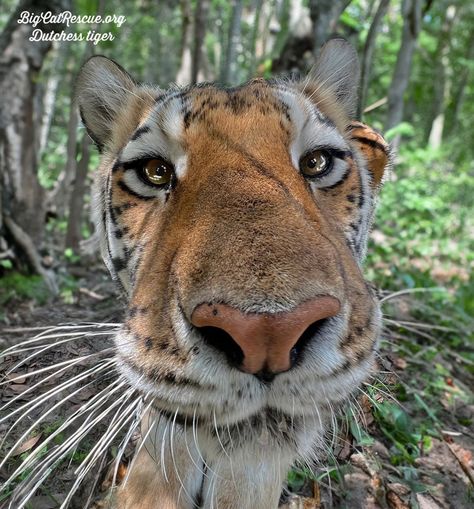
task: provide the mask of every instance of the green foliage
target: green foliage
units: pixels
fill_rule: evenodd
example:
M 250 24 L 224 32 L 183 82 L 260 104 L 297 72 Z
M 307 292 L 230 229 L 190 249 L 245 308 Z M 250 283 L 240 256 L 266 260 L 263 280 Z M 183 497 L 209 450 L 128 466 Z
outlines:
M 469 163 L 455 164 L 447 153 L 407 147 L 402 150 L 399 163 L 387 180 L 381 192 L 379 207 L 376 214 L 375 232 L 372 238 L 367 266 L 370 277 L 375 278 L 382 288 L 395 289 L 418 286 L 435 286 L 444 285 L 459 289 L 465 287 L 472 277 L 468 268 L 474 263 L 474 242 L 469 233 L 474 226 L 471 200 L 474 195 L 474 181 Z M 460 294 L 468 308 L 473 306 L 465 289 Z
M 0 307 L 14 301 L 33 300 L 40 304 L 45 304 L 50 296 L 50 293 L 43 280 L 40 276 L 34 275 L 26 275 L 16 272 L 9 272 L 0 278 Z
M 398 403 L 387 401 L 379 403 L 374 398 L 375 407 L 373 415 L 377 422 L 381 431 L 392 445 L 390 450 L 392 464 L 397 465 L 406 463 L 413 464 L 416 458 L 420 456 L 421 450 L 428 450 L 431 446 L 431 439 L 427 431 L 424 426 L 415 426 L 409 416 Z

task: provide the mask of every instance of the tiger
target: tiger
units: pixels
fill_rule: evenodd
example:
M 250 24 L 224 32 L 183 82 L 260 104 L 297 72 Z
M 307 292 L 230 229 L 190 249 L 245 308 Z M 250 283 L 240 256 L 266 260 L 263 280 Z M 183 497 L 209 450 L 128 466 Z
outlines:
M 76 81 L 76 98 L 83 124 L 102 157 L 93 186 L 94 215 L 102 256 L 126 303 L 125 318 L 114 338 L 120 373 L 148 404 L 141 425 L 141 438 L 125 480 L 115 491 L 109 506 L 118 509 L 277 509 L 288 472 L 295 463 L 311 464 L 320 457 L 333 414 L 376 369 L 376 354 L 381 326 L 381 313 L 374 287 L 364 279 L 362 268 L 376 202 L 390 159 L 390 147 L 379 132 L 354 119 L 360 73 L 356 50 L 345 40 L 332 39 L 324 45 L 314 66 L 304 78 L 256 78 L 235 88 L 209 83 L 163 89 L 136 82 L 120 65 L 103 56 L 93 56 L 82 67 Z

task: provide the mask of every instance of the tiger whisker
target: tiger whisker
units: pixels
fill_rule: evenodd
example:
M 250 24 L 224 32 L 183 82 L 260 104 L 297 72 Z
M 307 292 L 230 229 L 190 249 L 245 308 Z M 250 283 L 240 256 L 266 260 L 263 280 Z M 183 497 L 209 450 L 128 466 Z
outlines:
M 30 339 L 22 341 L 4 350 L 0 354 L 0 358 L 17 352 L 18 347 L 20 347 L 48 339 L 60 338 L 66 336 L 77 337 L 109 334 L 113 334 L 122 324 L 111 324 L 111 331 L 97 333 L 93 331 L 83 332 L 85 331 L 80 331 L 72 333 L 64 333 L 64 332 L 52 334 L 53 329 L 59 331 L 73 329 L 90 328 L 90 325 L 77 325 L 73 326 L 49 328 L 42 333 L 37 335 Z M 99 328 L 102 326 L 109 326 L 109 324 L 98 324 L 95 325 Z
M 75 492 L 78 488 L 84 478 L 95 464 L 102 454 L 109 446 L 117 435 L 134 416 L 137 408 L 141 402 L 136 400 L 131 403 L 123 412 L 120 417 L 116 417 L 134 392 L 132 388 L 124 394 L 125 400 L 117 410 L 109 426 L 109 430 L 95 445 L 81 464 L 75 471 L 77 478 L 70 490 L 60 509 L 66 508 Z
M 75 474 L 79 475 L 93 462 L 97 454 L 103 447 L 109 443 L 109 438 L 114 431 L 123 419 L 128 415 L 126 411 L 131 412 L 131 408 L 135 410 L 142 402 L 138 399 L 131 402 L 125 411 L 123 408 L 127 403 L 134 392 L 134 389 L 130 388 L 125 391 L 119 399 L 120 403 L 109 423 L 108 429 L 95 444 L 79 467 L 75 470 Z
M 112 481 L 112 487 L 116 486 L 116 480 L 118 473 L 119 466 L 124 453 L 126 447 L 130 441 L 133 434 L 141 422 L 141 420 L 145 412 L 151 408 L 152 402 L 149 403 L 148 406 L 143 409 L 143 400 L 142 400 L 139 408 L 137 408 L 137 412 L 135 416 L 135 420 L 120 444 L 115 461 L 114 471 Z
M 107 456 L 107 450 L 105 450 L 102 455 L 102 458 L 98 466 L 96 475 L 95 476 L 94 480 L 90 489 L 88 498 L 85 504 L 85 509 L 89 508 L 92 501 L 93 496 L 94 498 L 94 493 L 102 473 Z M 110 496 L 112 493 L 111 491 Z
M 196 413 L 197 409 L 197 407 L 195 407 L 193 414 L 192 430 L 193 434 L 193 441 L 195 445 L 200 459 L 203 463 L 203 464 L 211 474 L 217 476 L 217 474 L 210 466 L 206 461 L 201 451 L 199 444 L 197 433 L 197 428 L 198 422 L 196 419 L 196 415 L 198 420 L 199 418 Z M 203 473 L 206 475 L 204 472 Z
M 110 386 L 105 388 L 96 395 L 79 409 L 71 416 L 55 431 L 48 436 L 46 440 L 41 443 L 41 448 L 37 448 L 26 457 L 21 464 L 13 473 L 10 478 L 6 483 L 7 484 L 16 477 L 22 474 L 34 461 L 36 457 L 40 454 L 40 450 L 46 446 L 57 436 L 69 427 L 69 425 L 86 412 L 90 413 L 95 411 L 95 407 L 100 407 L 102 403 L 108 399 L 119 389 L 125 385 L 125 382 L 121 381 L 119 385 L 111 390 Z M 69 438 L 76 438 L 76 433 L 79 432 L 80 428 Z M 118 380 L 111 385 L 117 384 Z M 101 397 L 100 396 L 104 393 L 106 394 Z
M 0 408 L 0 412 L 8 408 L 8 407 L 19 399 L 23 399 L 25 395 L 33 391 L 37 388 L 45 383 L 52 378 L 56 377 L 61 373 L 66 371 L 74 365 L 90 358 L 98 356 L 98 354 L 91 354 L 91 355 L 82 357 L 69 361 L 65 361 L 67 364 L 60 369 L 56 371 L 44 378 L 40 380 L 33 385 L 29 387 L 21 393 L 11 399 Z M 43 372 L 53 368 L 49 367 L 41 369 L 42 373 Z M 11 413 L 10 412 L 9 417 L 15 414 Z M 10 380 L 14 381 L 15 379 Z
M 79 357 L 75 357 L 71 359 L 46 366 L 30 372 L 19 375 L 4 381 L 0 382 L 0 387 L 6 385 L 10 384 L 22 379 L 26 379 L 40 374 L 51 370 L 55 368 L 66 366 L 67 367 L 71 367 L 70 365 L 76 364 L 93 357 L 96 357 L 104 353 L 107 353 L 114 350 L 114 348 L 108 348 L 97 352 Z M 63 370 L 59 370 L 51 375 L 54 376 Z M 42 379 L 43 381 L 47 379 Z
M 80 392 L 88 386 L 94 384 L 94 379 L 92 381 L 72 392 L 45 412 L 37 419 L 33 423 L 21 436 L 15 443 L 0 463 L 0 468 L 5 464 L 14 451 L 27 437 L 36 426 L 41 422 L 50 414 L 62 405 L 72 397 Z M 39 401 L 20 416 L 5 434 L 0 444 L 0 448 L 3 448 L 6 440 L 14 428 L 20 423 L 23 418 L 31 412 L 31 410 L 41 405 L 43 401 Z M 100 366 L 83 378 L 87 378 L 91 374 L 101 371 L 106 366 Z M 70 383 L 73 384 L 81 380 L 76 380 Z
M 65 457 L 73 450 L 77 447 L 77 444 L 90 430 L 95 428 L 96 424 L 102 420 L 120 401 L 119 399 L 91 420 L 93 414 L 91 413 L 76 431 L 58 447 L 51 450 L 51 453 L 38 464 L 28 478 L 28 482 L 21 486 L 23 491 L 27 491 L 27 497 L 21 501 L 23 505 L 32 496 L 37 488 L 41 485 L 51 472 L 50 466 L 61 461 Z M 123 387 L 126 383 L 122 382 L 117 388 Z M 31 488 L 32 483 L 35 483 L 33 488 Z M 37 473 L 34 472 L 39 469 Z
M 92 420 L 88 419 L 92 416 L 88 417 L 85 422 L 80 428 L 81 432 L 79 436 L 77 433 L 73 436 L 65 443 L 63 448 L 59 451 L 60 455 L 58 453 L 50 462 L 46 467 L 55 462 L 59 461 L 77 447 L 77 442 L 78 438 L 81 440 L 92 429 L 94 429 L 97 423 L 102 421 L 111 411 L 116 406 L 120 403 L 124 396 L 115 401 L 111 406 L 106 409 L 99 415 Z M 29 491 L 34 491 L 44 480 L 49 474 L 48 469 L 39 480 L 34 489 Z M 74 485 L 68 493 L 68 496 L 71 497 L 78 487 Z M 126 393 L 125 396 L 129 397 Z M 71 493 L 73 489 L 75 490 Z
M 134 454 L 132 461 L 127 470 L 127 474 L 123 482 L 125 486 L 128 481 L 130 474 L 132 471 L 139 454 L 143 447 L 147 450 L 147 449 L 145 444 L 153 429 L 153 425 L 149 425 L 147 431 L 145 435 L 141 437 L 140 442 L 137 449 Z M 150 415 L 144 411 L 140 419 L 143 419 L 145 415 Z M 161 418 L 161 412 L 158 418 L 158 422 Z M 152 405 L 153 401 L 149 404 Z
M 69 338 L 47 344 L 44 346 L 40 346 L 39 349 L 32 354 L 23 359 L 12 367 L 8 372 L 9 373 L 13 372 L 21 366 L 29 362 L 30 360 L 52 348 L 57 347 L 57 346 L 71 341 L 79 338 Z M 111 334 L 105 333 L 98 333 L 94 335 L 109 335 Z M 21 353 L 27 350 L 19 350 L 14 353 Z M 83 336 L 79 337 L 82 338 Z
M 14 410 L 0 420 L 0 423 L 4 422 L 12 417 L 26 408 L 25 412 L 16 420 L 0 443 L 0 448 L 3 447 L 6 438 L 12 429 L 16 427 L 21 420 L 33 410 L 38 407 L 51 398 L 62 391 L 98 372 L 115 363 L 115 359 L 111 359 L 100 364 L 92 367 L 85 371 L 62 383 L 57 387 L 51 389 L 44 394 L 30 402 L 25 403 L 18 408 Z M 75 394 L 83 389 L 83 386 L 72 393 L 68 395 L 47 412 L 49 413 L 61 405 Z
M 184 440 L 186 449 L 189 457 L 191 461 L 196 468 L 199 472 L 201 474 L 206 477 L 206 474 L 199 464 L 198 465 L 192 454 L 190 450 L 188 441 L 187 436 L 187 417 L 185 417 L 184 426 Z
M 236 483 L 233 467 L 232 460 L 232 459 L 225 448 L 221 439 L 220 436 L 218 428 L 215 410 L 214 408 L 213 413 L 213 423 L 218 441 L 225 455 L 228 459 L 229 461 L 229 465 L 231 472 L 231 476 L 234 483 L 235 485 Z
M 160 460 L 162 473 L 167 483 L 169 483 L 168 475 L 167 475 L 165 463 L 165 454 L 164 447 L 165 449 L 166 436 L 170 420 L 168 419 L 167 418 L 165 427 L 161 444 Z
M 184 485 L 183 481 L 180 476 L 175 457 L 174 448 L 174 436 L 176 420 L 179 410 L 179 405 L 173 417 L 171 429 L 170 438 L 170 445 L 171 457 L 173 465 L 174 470 L 177 478 L 181 486 L 180 491 L 181 493 L 181 487 L 189 501 L 193 502 L 193 497 L 189 494 Z M 179 495 L 178 498 L 179 501 Z

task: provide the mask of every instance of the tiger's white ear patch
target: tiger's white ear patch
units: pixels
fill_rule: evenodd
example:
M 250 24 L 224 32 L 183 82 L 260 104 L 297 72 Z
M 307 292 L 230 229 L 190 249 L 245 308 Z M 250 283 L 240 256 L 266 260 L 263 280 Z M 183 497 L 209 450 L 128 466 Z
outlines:
M 333 97 L 342 107 L 346 115 L 350 117 L 355 114 L 357 102 L 357 91 L 360 74 L 360 68 L 357 53 L 351 44 L 343 39 L 331 39 L 322 48 L 316 63 L 310 71 L 305 81 L 305 86 L 310 85 L 314 85 L 307 88 L 310 93 L 311 89 L 319 91 L 329 92 Z
M 112 125 L 119 111 L 136 86 L 135 82 L 124 69 L 113 61 L 103 56 L 93 56 L 83 65 L 78 75 L 75 93 L 82 119 L 91 138 L 101 148 L 110 138 Z

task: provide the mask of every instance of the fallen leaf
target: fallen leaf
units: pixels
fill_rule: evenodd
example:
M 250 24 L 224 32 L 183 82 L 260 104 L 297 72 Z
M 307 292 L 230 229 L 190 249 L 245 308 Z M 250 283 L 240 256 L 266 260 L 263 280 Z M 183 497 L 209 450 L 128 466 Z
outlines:
M 411 491 L 409 487 L 401 483 L 388 483 L 387 486 L 387 490 L 393 492 L 400 497 L 404 496 L 409 495 Z
M 386 498 L 390 509 L 410 509 L 410 506 L 406 505 L 398 495 L 393 491 L 389 491 L 387 494 Z
M 15 372 L 13 373 L 9 373 L 7 376 L 8 379 L 16 384 L 22 384 L 25 382 L 26 378 L 26 377 L 24 374 Z
M 441 509 L 440 505 L 437 504 L 432 498 L 418 493 L 417 495 L 416 493 L 416 498 L 420 509 Z
M 12 455 L 12 457 L 17 456 L 32 449 L 38 442 L 43 434 L 39 434 L 34 436 L 28 439 L 13 450 Z
M 26 385 L 17 384 L 13 384 L 8 386 L 8 388 L 12 391 L 18 394 L 25 392 L 28 388 L 28 386 Z
M 394 367 L 400 370 L 405 370 L 407 366 L 407 361 L 401 357 L 396 357 L 393 359 L 393 363 Z

